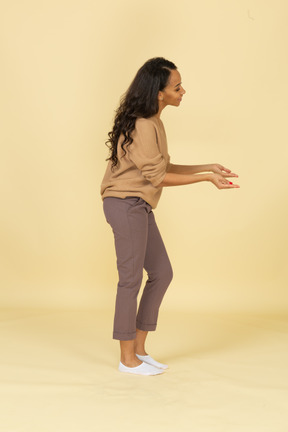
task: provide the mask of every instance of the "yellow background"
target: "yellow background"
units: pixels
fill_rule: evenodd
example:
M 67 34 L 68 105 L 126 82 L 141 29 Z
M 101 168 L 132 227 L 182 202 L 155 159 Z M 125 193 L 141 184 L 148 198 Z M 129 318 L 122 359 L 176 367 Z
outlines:
M 1 12 L 1 193 L 1 305 L 9 307 L 90 307 L 113 308 L 117 278 L 112 233 L 103 216 L 99 187 L 106 165 L 107 149 L 104 144 L 121 96 L 127 88 L 139 67 L 150 57 L 163 56 L 175 62 L 181 74 L 186 94 L 180 108 L 167 107 L 162 115 L 168 138 L 169 149 L 173 163 L 192 164 L 220 162 L 239 174 L 240 190 L 219 191 L 210 183 L 165 189 L 155 214 L 174 267 L 174 279 L 162 307 L 195 310 L 232 310 L 287 311 L 287 89 L 287 5 L 285 1 L 184 1 L 131 0 L 98 2 L 85 0 L 13 1 L 2 3 Z
M 1 202 L 0 283 L 0 400 L 0 432 L 109 432 L 119 430 L 145 432 L 287 432 L 288 421 L 287 228 L 287 117 L 288 111 L 287 2 L 283 0 L 144 0 L 93 0 L 8 0 L 0 5 L 0 139 L 1 145 L 0 166 Z M 163 114 L 172 162 L 182 164 L 221 163 L 239 174 L 240 189 L 220 191 L 208 183 L 165 189 L 155 214 L 174 268 L 174 278 L 161 307 L 158 330 L 149 334 L 148 353 L 159 361 L 169 365 L 169 370 L 153 378 L 118 373 L 119 344 L 111 338 L 117 277 L 112 231 L 103 216 L 100 188 L 108 153 L 104 144 L 120 99 L 140 66 L 153 56 L 163 56 L 177 63 L 187 93 L 179 108 L 167 107 Z

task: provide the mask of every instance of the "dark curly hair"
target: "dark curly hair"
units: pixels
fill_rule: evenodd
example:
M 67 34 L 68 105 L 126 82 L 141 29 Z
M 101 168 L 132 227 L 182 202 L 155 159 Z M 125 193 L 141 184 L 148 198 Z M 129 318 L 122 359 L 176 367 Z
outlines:
M 133 141 L 131 134 L 135 128 L 135 123 L 138 118 L 148 118 L 156 114 L 159 110 L 158 97 L 158 92 L 163 90 L 168 83 L 171 71 L 177 69 L 176 65 L 160 56 L 149 60 L 139 69 L 135 77 L 127 91 L 121 98 L 120 105 L 116 112 L 113 129 L 108 134 L 109 138 L 105 143 L 109 148 L 110 152 L 110 156 L 107 160 L 112 161 L 112 169 L 118 165 L 117 148 L 118 143 L 121 133 L 124 137 L 121 147 L 126 155 L 125 145 L 129 146 Z

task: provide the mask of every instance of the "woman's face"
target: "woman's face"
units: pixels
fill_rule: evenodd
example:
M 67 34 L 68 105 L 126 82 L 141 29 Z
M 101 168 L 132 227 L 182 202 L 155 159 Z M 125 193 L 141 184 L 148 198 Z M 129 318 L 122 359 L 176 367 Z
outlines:
M 161 91 L 160 91 L 158 96 L 159 102 L 162 106 L 163 108 L 168 105 L 179 106 L 181 102 L 183 96 L 186 92 L 182 86 L 181 80 L 181 76 L 178 70 L 171 70 L 170 77 L 167 86 Z

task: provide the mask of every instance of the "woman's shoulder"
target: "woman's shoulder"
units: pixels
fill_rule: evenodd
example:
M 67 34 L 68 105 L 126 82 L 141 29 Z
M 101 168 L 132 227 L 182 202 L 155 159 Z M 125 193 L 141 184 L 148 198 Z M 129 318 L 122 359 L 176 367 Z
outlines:
M 162 122 L 159 117 L 153 116 L 154 117 L 145 118 L 141 117 L 137 118 L 135 123 L 135 127 L 132 133 L 134 141 L 140 138 L 140 142 L 145 136 L 145 143 L 149 142 L 153 143 L 166 140 L 166 134 L 164 126 Z
M 142 117 L 137 118 L 135 125 L 137 127 L 145 127 L 149 128 L 153 127 L 156 128 L 163 127 L 163 124 L 159 117 L 154 116 L 146 118 Z
M 139 117 L 136 119 L 136 123 L 141 124 L 139 123 L 143 124 L 147 124 L 152 122 L 153 124 L 153 117 L 149 117 L 147 118 L 143 117 Z

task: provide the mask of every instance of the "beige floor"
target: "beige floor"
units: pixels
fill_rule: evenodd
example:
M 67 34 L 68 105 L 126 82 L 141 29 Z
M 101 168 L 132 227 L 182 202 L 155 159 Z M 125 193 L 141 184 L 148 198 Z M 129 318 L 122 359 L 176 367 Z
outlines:
M 161 311 L 157 332 L 150 333 L 147 349 L 156 359 L 168 363 L 171 368 L 162 375 L 151 377 L 132 376 L 118 372 L 118 342 L 111 339 L 113 311 L 84 310 L 80 311 L 44 310 L 1 310 L 1 367 L 0 432 L 103 432 L 108 431 L 165 432 L 170 431 L 219 432 L 288 432 L 288 317 L 273 315 L 233 314 L 207 314 Z

